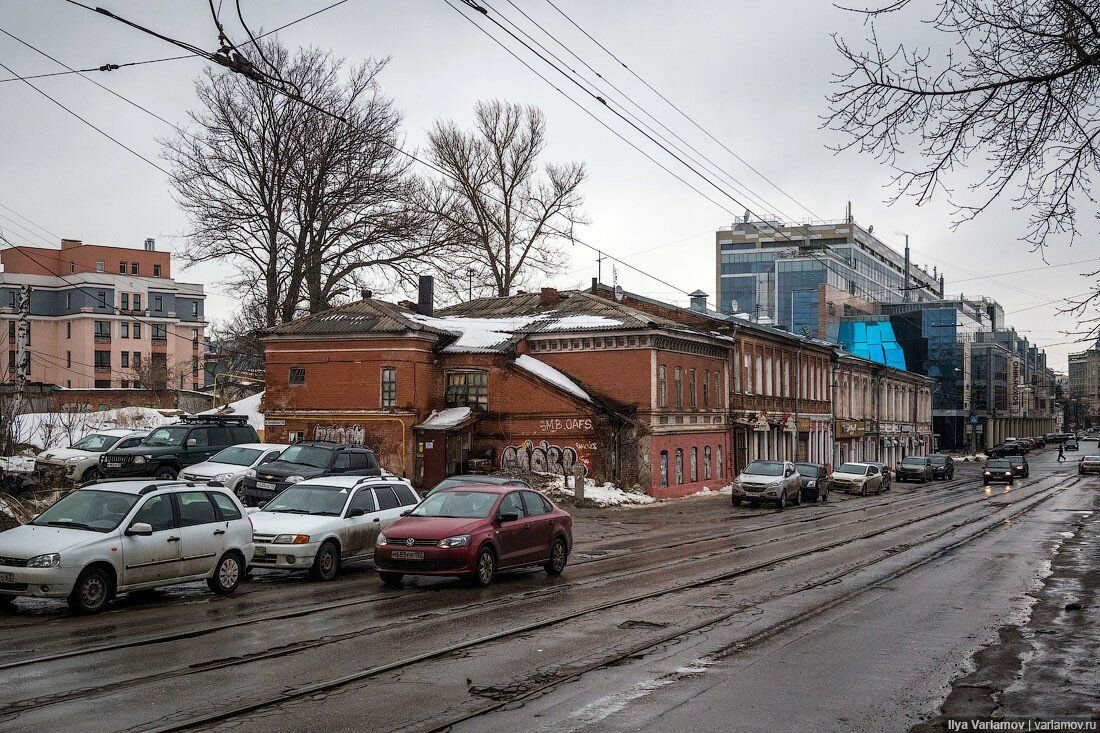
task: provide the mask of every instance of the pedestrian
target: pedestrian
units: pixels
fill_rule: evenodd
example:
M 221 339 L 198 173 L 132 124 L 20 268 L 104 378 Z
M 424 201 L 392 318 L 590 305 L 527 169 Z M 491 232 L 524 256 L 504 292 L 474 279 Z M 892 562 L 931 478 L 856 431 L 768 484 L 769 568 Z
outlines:
M 1062 463 L 1065 459 L 1064 450 L 1064 445 L 1061 443 L 1059 443 L 1058 448 L 1058 456 L 1057 461 Z

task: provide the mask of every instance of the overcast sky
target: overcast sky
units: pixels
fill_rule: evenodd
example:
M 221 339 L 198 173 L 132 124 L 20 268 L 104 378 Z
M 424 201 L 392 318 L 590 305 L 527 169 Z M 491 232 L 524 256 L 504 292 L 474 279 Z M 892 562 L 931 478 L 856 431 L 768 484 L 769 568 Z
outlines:
M 1081 349 L 1060 332 L 1076 326 L 1047 301 L 1088 291 L 1084 265 L 1048 267 L 1019 240 L 1024 218 L 1003 205 L 953 232 L 944 201 L 918 208 L 905 201 L 887 207 L 889 169 L 854 152 L 835 156 L 827 147 L 840 139 L 819 127 L 832 75 L 843 68 L 829 33 L 862 37 L 860 20 L 822 0 L 745 0 L 697 2 L 554 0 L 563 11 L 737 154 L 822 219 L 840 219 L 850 199 L 856 220 L 895 245 L 909 233 L 915 262 L 947 273 L 947 292 L 992 296 L 1004 305 L 1010 325 L 1049 351 L 1051 366 L 1064 371 L 1067 353 Z M 279 33 L 286 46 L 316 45 L 355 62 L 368 57 L 393 58 L 380 81 L 403 113 L 408 147 L 422 146 L 426 127 L 444 116 L 468 124 L 476 99 L 497 98 L 538 105 L 548 115 L 549 160 L 586 162 L 585 209 L 592 223 L 580 237 L 688 292 L 699 287 L 714 296 L 714 230 L 741 215 L 742 207 L 708 190 L 726 209 L 711 203 L 619 140 L 509 55 L 441 0 L 352 0 Z M 175 205 L 163 173 L 98 134 L 20 81 L 0 83 L 0 214 L 0 228 L 11 241 L 57 245 L 54 235 L 100 244 L 137 246 L 154 236 L 160 248 L 181 249 L 187 223 Z M 102 16 L 59 0 L 0 0 L 0 27 L 77 69 L 176 55 L 182 51 Z M 782 213 L 801 220 L 811 215 L 757 176 L 649 91 L 542 0 L 514 0 L 516 4 L 633 98 Z M 159 141 L 172 129 L 74 74 L 34 81 L 46 92 L 143 155 L 159 162 Z M 195 102 L 193 83 L 205 62 L 190 58 L 91 74 L 94 79 L 167 119 L 182 124 Z M 218 43 L 206 0 L 99 0 L 106 9 L 159 31 L 212 50 Z M 245 0 L 241 4 L 250 27 L 274 28 L 331 3 Z M 177 275 L 208 286 L 208 316 L 218 321 L 232 311 L 236 297 L 218 284 L 225 270 L 208 264 Z M 61 70 L 55 63 L 0 33 L 0 61 L 22 76 Z M 576 247 L 558 287 L 585 285 L 596 274 L 594 253 Z M 1051 266 L 1097 256 L 1094 221 L 1085 221 L 1085 242 L 1047 252 Z M 620 268 L 618 281 L 628 289 L 686 304 L 684 293 Z M 580 91 L 529 55 L 536 68 L 577 99 Z M 223 18 L 231 35 L 242 38 L 232 0 L 224 0 Z M 493 8 L 533 31 L 506 0 L 489 0 Z M 630 131 L 623 132 L 672 168 L 676 165 Z M 7 210 L 11 209 L 50 232 L 45 235 Z M 905 33 L 930 33 L 918 24 L 905 24 Z M 613 128 L 623 127 L 585 102 Z M 1018 271 L 990 280 L 979 276 Z

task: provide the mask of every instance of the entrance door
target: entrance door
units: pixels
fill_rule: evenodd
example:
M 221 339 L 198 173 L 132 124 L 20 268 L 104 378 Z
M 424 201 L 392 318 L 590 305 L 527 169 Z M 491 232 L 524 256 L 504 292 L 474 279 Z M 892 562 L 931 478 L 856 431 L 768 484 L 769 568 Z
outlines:
M 442 432 L 426 431 L 417 438 L 417 453 L 420 465 L 420 479 L 419 486 L 424 489 L 430 489 L 447 477 L 447 461 L 446 434 Z

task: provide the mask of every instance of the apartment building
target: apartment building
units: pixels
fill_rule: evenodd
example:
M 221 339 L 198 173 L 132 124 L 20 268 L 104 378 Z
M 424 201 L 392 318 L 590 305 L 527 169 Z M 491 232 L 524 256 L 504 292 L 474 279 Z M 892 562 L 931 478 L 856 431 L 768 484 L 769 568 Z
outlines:
M 27 379 L 31 381 L 71 388 L 136 388 L 144 381 L 150 386 L 198 390 L 204 382 L 205 298 L 203 285 L 178 282 L 172 278 L 170 253 L 157 251 L 154 240 L 148 239 L 142 249 L 85 244 L 76 240 L 62 240 L 60 250 L 22 245 L 0 251 L 0 327 L 8 332 L 5 381 L 11 381 L 17 374 L 17 335 L 22 317 L 19 305 L 21 289 L 29 287 Z

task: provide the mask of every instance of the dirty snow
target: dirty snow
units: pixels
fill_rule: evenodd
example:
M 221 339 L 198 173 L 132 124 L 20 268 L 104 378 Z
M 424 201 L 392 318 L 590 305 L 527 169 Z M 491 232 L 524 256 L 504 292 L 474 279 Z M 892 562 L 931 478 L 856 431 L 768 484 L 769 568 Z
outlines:
M 712 489 L 708 486 L 704 486 L 698 491 L 688 496 L 694 496 L 717 495 L 723 494 L 728 495 L 732 494 L 732 485 L 727 485 L 716 489 Z
M 438 411 L 434 410 L 425 421 L 416 427 L 424 429 L 445 429 L 457 426 L 470 417 L 472 408 L 466 407 L 459 408 L 449 408 Z
M 100 429 L 121 428 L 137 430 L 146 430 L 177 421 L 178 410 L 162 410 L 140 407 L 127 407 L 103 411 L 35 413 L 27 413 L 16 416 L 12 427 L 13 441 L 18 444 L 27 444 L 43 450 L 50 448 L 66 447 L 79 440 L 89 433 Z
M 601 506 L 639 505 L 650 504 L 656 501 L 653 497 L 643 493 L 625 490 L 610 483 L 606 483 L 599 485 L 592 479 L 585 479 L 584 497 L 585 501 L 590 501 Z M 574 496 L 574 489 L 566 485 L 565 477 L 555 475 L 549 486 L 552 490 L 570 497 Z
M 591 402 L 589 395 L 569 377 L 555 368 L 529 355 L 524 354 L 517 357 L 515 361 L 516 366 L 568 392 L 581 399 Z
M 249 423 L 258 433 L 264 429 L 264 416 L 259 410 L 264 391 L 220 407 L 198 413 L 202 415 L 246 415 Z

